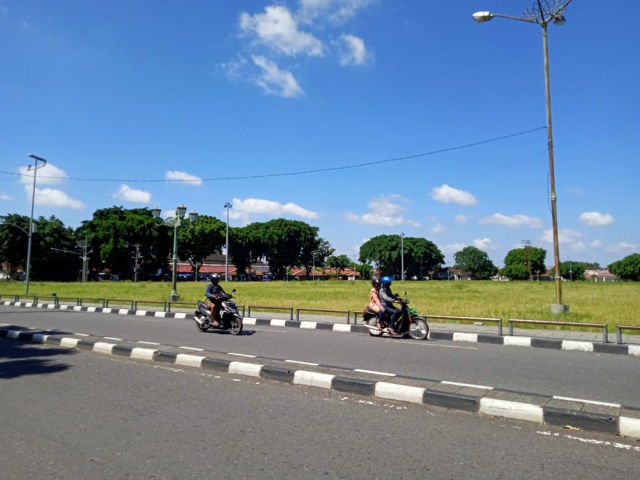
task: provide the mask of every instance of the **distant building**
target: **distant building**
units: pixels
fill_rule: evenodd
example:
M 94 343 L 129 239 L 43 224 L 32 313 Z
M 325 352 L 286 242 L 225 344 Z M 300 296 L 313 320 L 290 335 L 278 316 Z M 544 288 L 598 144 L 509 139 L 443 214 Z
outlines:
M 621 280 L 620 277 L 613 274 L 606 269 L 600 270 L 585 270 L 584 274 L 586 281 L 600 282 L 604 283 L 617 282 Z

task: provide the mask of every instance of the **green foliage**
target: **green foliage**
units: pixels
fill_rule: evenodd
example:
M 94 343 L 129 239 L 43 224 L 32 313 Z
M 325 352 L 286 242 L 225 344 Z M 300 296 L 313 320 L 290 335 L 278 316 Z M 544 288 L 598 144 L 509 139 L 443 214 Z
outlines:
M 263 223 L 255 223 L 248 226 L 249 233 L 248 237 L 257 257 L 266 257 L 272 273 L 279 277 L 284 276 L 288 271 L 289 267 L 303 264 L 309 273 L 313 263 L 313 252 L 321 246 L 322 239 L 317 235 L 318 227 L 313 227 L 301 221 L 295 221 L 280 218 Z
M 581 281 L 585 280 L 585 274 L 586 264 L 582 262 L 569 261 L 565 261 L 560 263 L 560 274 L 564 279 L 572 281 Z
M 30 278 L 38 280 L 72 280 L 77 278 L 77 274 L 81 266 L 77 256 L 72 253 L 76 248 L 72 229 L 65 227 L 61 221 L 54 216 L 47 219 L 40 217 L 33 222 L 34 230 L 32 234 L 31 263 Z M 0 261 L 8 264 L 10 273 L 15 273 L 18 268 L 26 270 L 28 251 L 28 236 L 30 217 L 14 214 L 3 217 L 3 222 L 0 226 Z
M 178 250 L 180 258 L 187 259 L 195 269 L 195 264 L 203 264 L 206 257 L 222 249 L 226 239 L 226 224 L 214 217 L 203 215 L 197 218 L 195 222 L 191 222 L 187 219 L 183 219 L 181 224 L 177 231 L 178 235 L 179 250 Z
M 110 268 L 113 273 L 120 274 L 122 278 L 132 278 L 134 265 L 133 253 L 138 245 L 142 257 L 145 261 L 145 272 L 163 267 L 171 249 L 172 235 L 172 228 L 164 225 L 159 225 L 149 209 L 143 208 L 127 210 L 122 207 L 112 207 L 95 211 L 92 220 L 84 221 L 79 229 L 79 234 L 87 237 L 89 243 L 94 253 L 91 259 L 91 268 L 101 272 L 105 266 Z
M 623 258 L 623 259 L 613 263 L 608 267 L 610 272 L 626 280 L 640 281 L 640 253 L 635 253 Z
M 398 235 L 379 235 L 365 242 L 360 248 L 359 261 L 365 263 L 375 263 L 380 271 L 390 275 L 401 271 L 403 262 L 405 269 L 405 278 L 416 276 L 424 276 L 427 272 L 439 269 L 444 262 L 444 256 L 434 243 L 424 238 L 412 237 L 407 237 L 403 239 Z
M 502 273 L 507 277 L 516 280 L 523 280 L 535 275 L 546 272 L 545 260 L 546 256 L 546 252 L 544 249 L 535 247 L 527 247 L 523 248 L 510 250 L 507 254 L 504 261 L 505 265 Z
M 467 246 L 454 255 L 455 263 L 454 267 L 470 272 L 478 279 L 487 279 L 496 274 L 497 270 L 496 266 L 492 263 L 487 254 L 487 253 L 473 246 Z
M 331 268 L 336 269 L 336 276 L 340 278 L 341 271 L 353 265 L 353 263 L 351 259 L 345 255 L 341 255 L 339 256 L 330 256 L 327 260 L 327 265 Z

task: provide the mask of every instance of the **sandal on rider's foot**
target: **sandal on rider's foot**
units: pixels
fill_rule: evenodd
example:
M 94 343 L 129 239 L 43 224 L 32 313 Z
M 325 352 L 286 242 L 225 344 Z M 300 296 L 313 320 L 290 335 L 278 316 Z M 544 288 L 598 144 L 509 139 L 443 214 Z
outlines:
M 388 327 L 388 333 L 392 335 L 397 335 L 397 332 L 392 327 Z

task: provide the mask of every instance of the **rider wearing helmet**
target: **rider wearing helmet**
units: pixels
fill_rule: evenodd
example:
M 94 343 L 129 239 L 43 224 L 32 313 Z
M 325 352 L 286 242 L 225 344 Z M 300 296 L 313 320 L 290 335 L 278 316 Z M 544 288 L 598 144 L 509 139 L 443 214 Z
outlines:
M 389 276 L 384 276 L 381 278 L 380 299 L 384 309 L 384 313 L 390 316 L 389 326 L 388 328 L 390 333 L 394 334 L 396 333 L 394 328 L 398 319 L 401 315 L 402 311 L 394 307 L 393 303 L 399 299 L 398 295 L 393 294 L 390 287 L 392 283 L 392 278 Z
M 226 297 L 226 293 L 223 288 L 219 285 L 220 279 L 220 275 L 213 273 L 215 274 L 210 275 L 210 284 L 206 287 L 205 292 L 206 299 L 205 301 L 211 311 L 213 326 L 220 326 L 220 314 L 219 314 L 221 303 Z

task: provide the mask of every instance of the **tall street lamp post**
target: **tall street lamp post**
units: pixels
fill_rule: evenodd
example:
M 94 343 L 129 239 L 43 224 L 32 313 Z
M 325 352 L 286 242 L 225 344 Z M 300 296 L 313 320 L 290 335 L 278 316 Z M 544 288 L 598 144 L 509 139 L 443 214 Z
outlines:
M 175 217 L 170 217 L 162 220 L 162 224 L 163 224 L 173 227 L 173 242 L 172 265 L 172 290 L 169 297 L 169 301 L 176 302 L 180 299 L 177 289 L 177 272 L 178 254 L 177 231 L 184 220 L 187 208 L 182 204 L 176 208 Z M 161 210 L 157 206 L 151 210 L 153 218 L 160 219 Z M 197 220 L 198 214 L 192 211 L 189 215 L 189 221 L 194 222 Z
M 405 235 L 402 231 L 401 236 L 401 279 L 404 283 L 405 276 L 404 271 L 404 237 Z
M 569 313 L 569 305 L 562 304 L 562 286 L 561 281 L 557 213 L 557 197 L 555 187 L 553 141 L 550 90 L 547 27 L 550 22 L 560 26 L 565 23 L 564 11 L 572 0 L 565 0 L 560 3 L 556 2 L 550 6 L 545 2 L 546 9 L 540 0 L 536 0 L 533 6 L 525 12 L 525 16 L 521 17 L 493 13 L 486 11 L 478 11 L 473 14 L 473 19 L 479 23 L 487 22 L 496 17 L 536 24 L 542 26 L 543 38 L 544 70 L 545 80 L 548 147 L 550 192 L 554 257 L 554 274 L 556 297 L 556 304 L 551 304 L 551 312 L 555 314 Z
M 34 159 L 34 165 L 28 165 L 28 171 L 34 170 L 33 181 L 32 196 L 30 220 L 29 224 L 27 257 L 25 279 L 25 293 L 28 294 L 30 285 L 31 259 L 33 228 L 34 205 L 35 201 L 36 182 L 37 170 L 45 166 L 48 160 L 33 154 L 29 154 L 28 157 Z M 42 162 L 40 166 L 38 166 L 38 162 Z
M 226 210 L 226 228 L 225 251 L 225 281 L 228 281 L 229 254 L 229 209 L 232 208 L 232 204 L 228 202 L 223 206 Z

